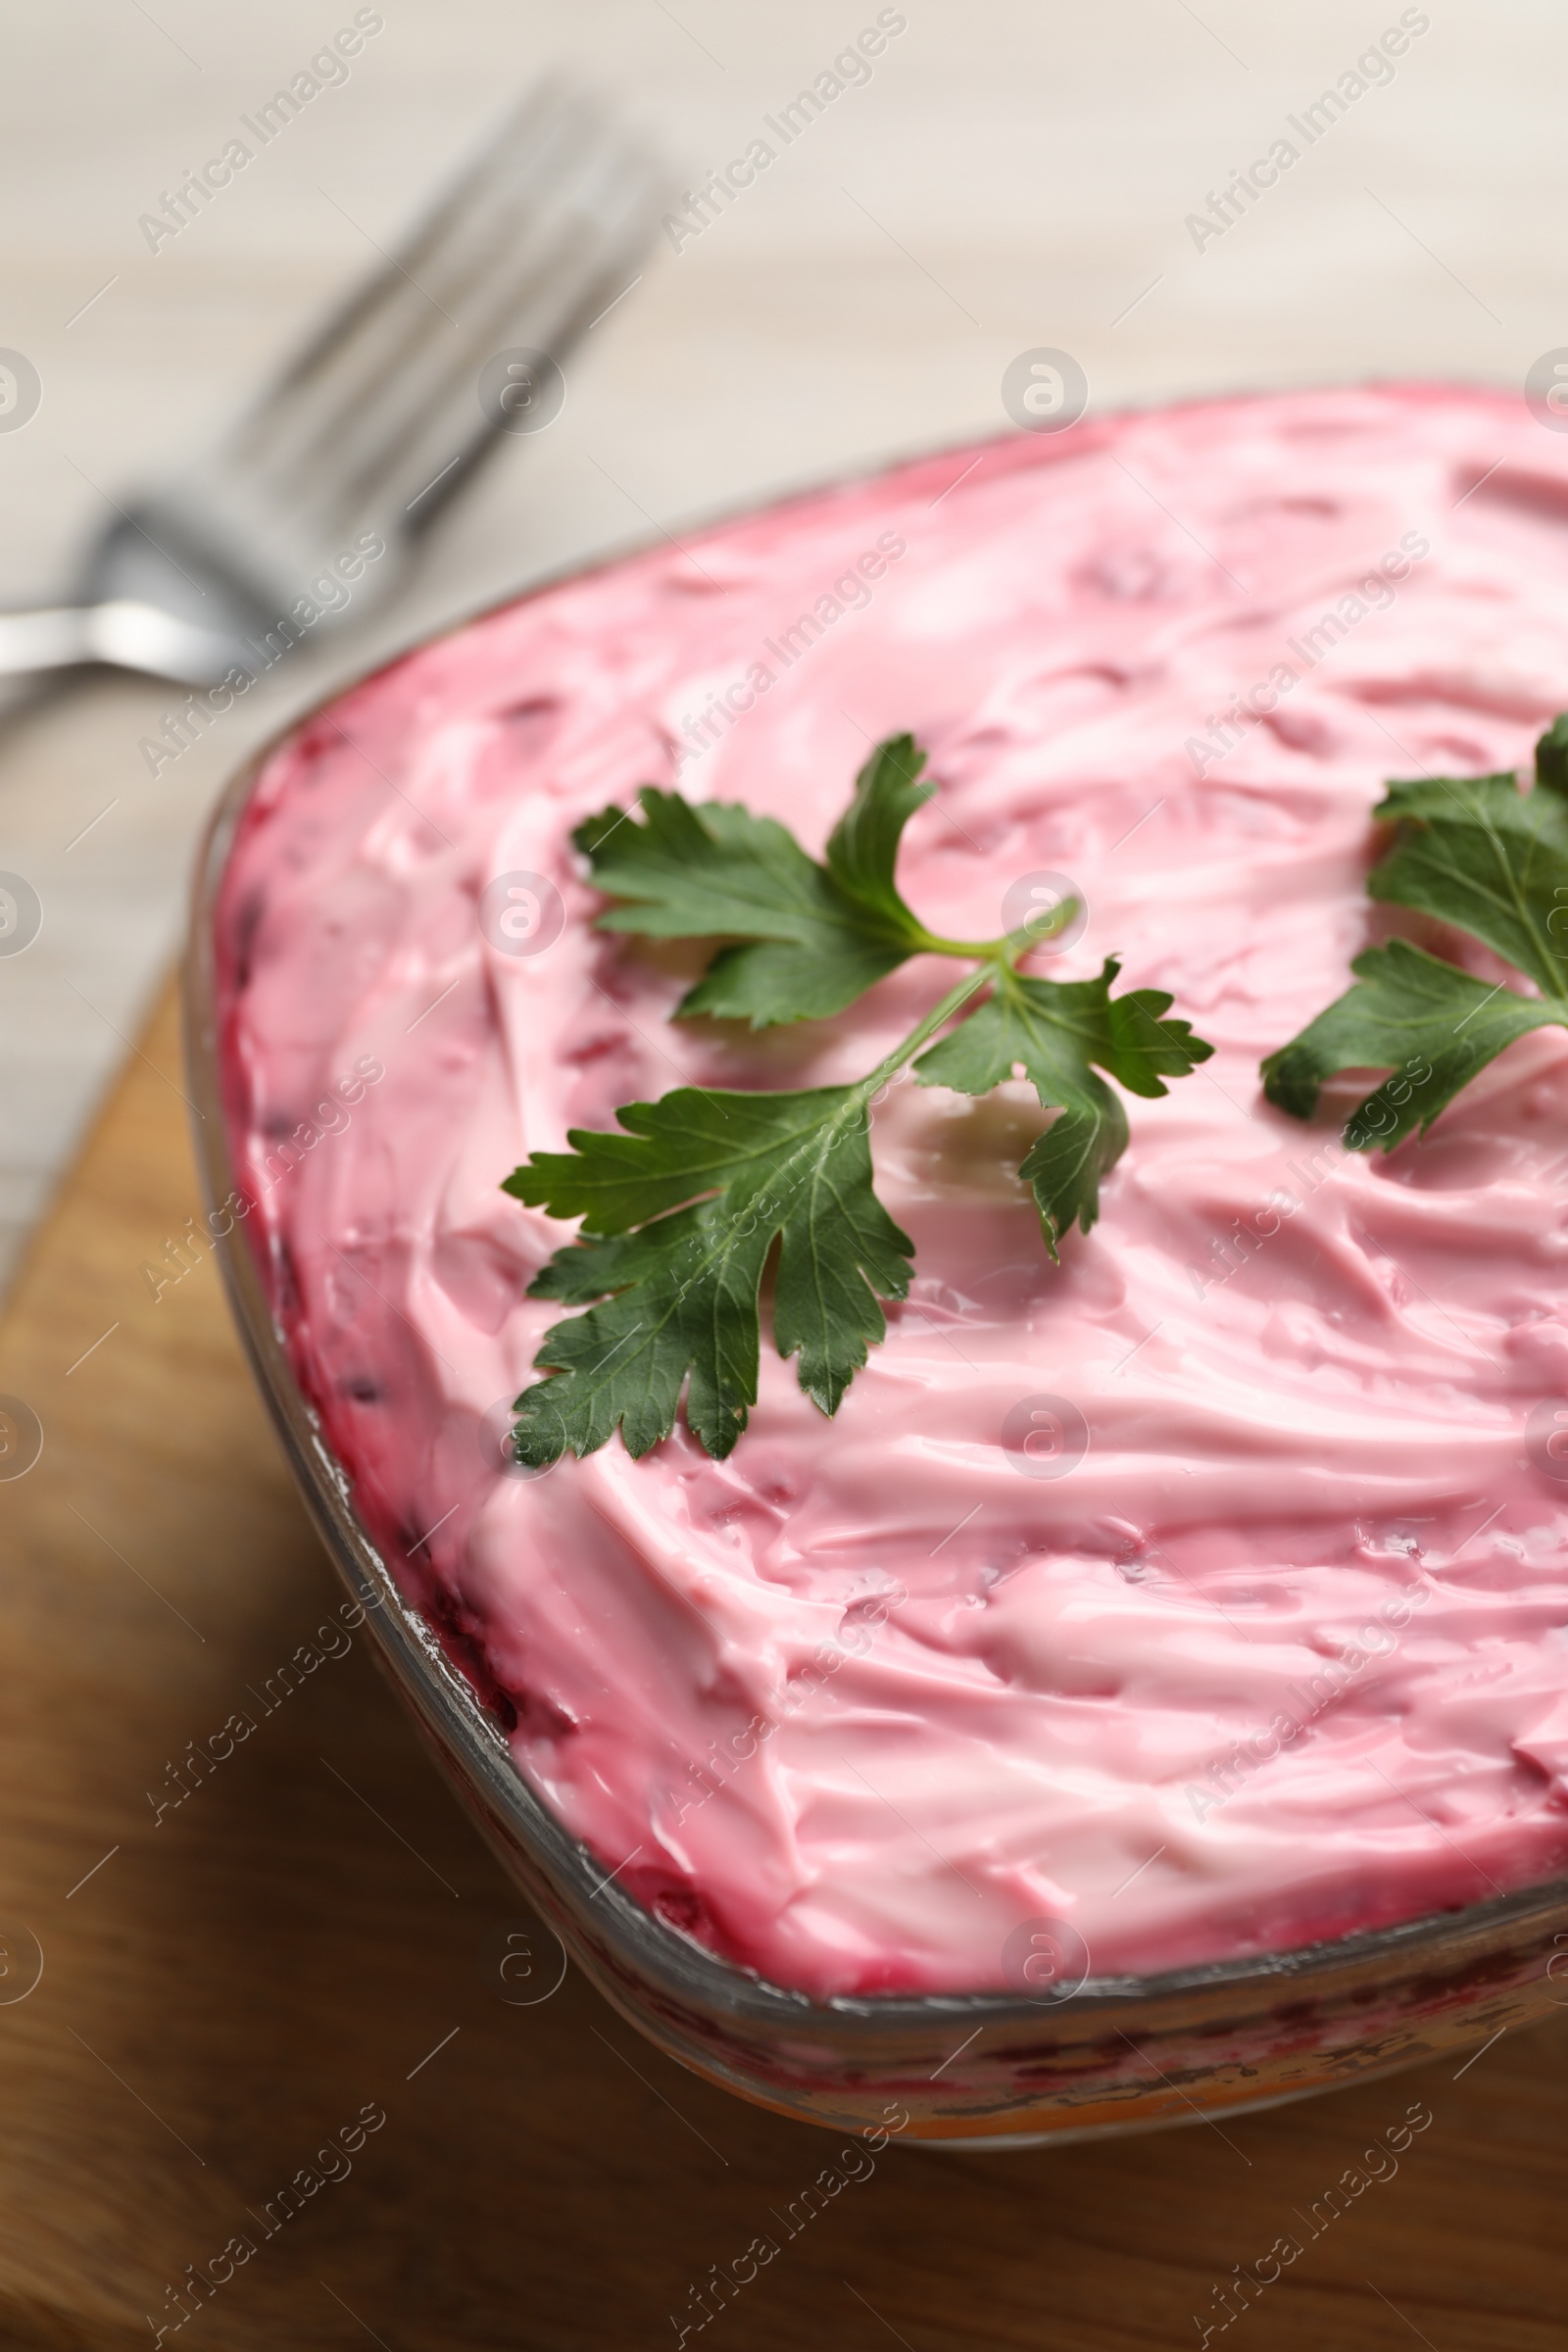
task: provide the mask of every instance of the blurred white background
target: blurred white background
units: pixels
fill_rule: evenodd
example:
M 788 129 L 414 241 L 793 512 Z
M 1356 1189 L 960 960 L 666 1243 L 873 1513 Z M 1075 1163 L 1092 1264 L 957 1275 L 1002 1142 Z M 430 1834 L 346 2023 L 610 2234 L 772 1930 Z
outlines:
M 414 590 L 358 637 L 299 654 L 156 782 L 136 747 L 173 698 L 152 685 L 97 676 L 0 732 L 0 867 L 25 874 L 43 899 L 43 932 L 25 954 L 0 960 L 0 1268 L 27 1231 L 175 949 L 191 845 L 214 793 L 259 736 L 382 649 L 578 557 L 891 452 L 1003 429 L 1002 372 L 1026 347 L 1065 347 L 1086 368 L 1096 409 L 1235 386 L 1427 373 L 1519 386 L 1532 360 L 1568 340 L 1559 100 L 1568 73 L 1568 20 L 1543 0 L 1321 1 L 1308 12 L 1238 0 L 1125 0 L 1098 12 L 1036 0 L 900 0 L 906 29 L 722 218 L 676 251 L 662 242 L 640 283 L 570 368 L 566 411 L 546 435 L 507 442 L 476 492 L 440 525 Z M 43 382 L 39 413 L 0 440 L 0 604 L 51 597 L 125 490 L 165 473 L 250 393 L 523 83 L 561 62 L 614 92 L 686 185 L 738 153 L 878 15 L 877 0 L 796 0 L 786 12 L 714 0 L 581 0 L 569 11 L 525 0 L 389 0 L 347 83 L 325 91 L 182 233 L 151 252 L 137 221 L 354 17 L 353 1 L 56 0 L 9 12 L 0 93 L 0 345 L 25 353 Z M 1303 152 L 1251 211 L 1199 248 L 1187 219 L 1282 135 Z M 1400 20 L 1414 30 L 1403 55 L 1310 146 L 1289 125 Z

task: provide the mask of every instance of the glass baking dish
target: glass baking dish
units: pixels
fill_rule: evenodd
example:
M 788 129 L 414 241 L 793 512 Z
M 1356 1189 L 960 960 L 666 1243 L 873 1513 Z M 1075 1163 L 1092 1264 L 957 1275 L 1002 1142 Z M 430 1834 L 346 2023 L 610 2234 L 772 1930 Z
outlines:
M 230 1233 L 217 1248 L 242 1342 L 315 1522 L 350 1595 L 366 1609 L 375 1653 L 448 1778 L 512 1879 L 607 1999 L 650 2040 L 700 2076 L 780 2113 L 835 2129 L 893 2130 L 914 2138 L 994 2148 L 1096 2137 L 1276 2104 L 1488 2037 L 1568 2000 L 1568 1879 L 1330 1942 L 1141 1977 L 1082 1979 L 1047 1938 L 1027 1967 L 1036 1994 L 877 1995 L 817 2000 L 769 1983 L 700 1946 L 628 1896 L 527 1785 L 497 1723 L 429 1622 L 409 1605 L 357 1512 L 352 1485 L 295 1380 L 250 1246 Z M 199 856 L 184 981 L 187 1057 L 200 1177 L 210 1212 L 236 1191 L 220 1060 L 216 922 L 220 889 L 236 825 L 263 765 L 349 689 L 341 689 L 250 760 L 221 798 Z

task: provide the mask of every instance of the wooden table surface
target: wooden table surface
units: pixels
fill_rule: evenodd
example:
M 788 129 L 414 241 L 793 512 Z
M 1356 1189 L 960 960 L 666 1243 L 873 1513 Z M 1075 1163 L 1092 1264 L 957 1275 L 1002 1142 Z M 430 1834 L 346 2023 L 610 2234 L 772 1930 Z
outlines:
M 0 1652 L 6 1685 L 0 1808 L 0 2337 L 9 2352 L 107 2352 L 163 2341 L 230 2352 L 381 2344 L 387 2352 L 593 2352 L 687 2343 L 926 2352 L 1003 2346 L 1089 2352 L 1228 2340 L 1265 2351 L 1547 2351 L 1568 2341 L 1567 2020 L 1507 2036 L 1484 2052 L 1239 2122 L 1088 2147 L 967 2156 L 892 2145 L 791 2237 L 781 2218 L 840 2148 L 828 2133 L 743 2106 L 647 2047 L 571 1970 L 550 1997 L 514 2007 L 496 1989 L 495 1936 L 528 1923 L 357 1641 L 267 1715 L 257 1697 L 339 1599 L 241 1359 L 210 1256 L 156 1298 L 144 1273 L 197 1205 L 172 998 L 143 1039 L 21 1276 L 0 1341 L 0 1392 L 37 1415 L 44 1449 L 26 1474 L 0 1481 Z M 176 1806 L 171 1766 L 243 1707 L 259 1728 Z M 691 2292 L 762 2236 L 780 2251 L 705 2329 Z M 1218 2291 L 1239 2266 L 1277 2275 L 1226 2328 Z M 1415 2103 L 1430 2120 L 1395 2157 L 1386 2136 Z M 223 2281 L 178 2297 L 190 2265 Z M 304 2175 L 287 2218 L 278 2191 Z

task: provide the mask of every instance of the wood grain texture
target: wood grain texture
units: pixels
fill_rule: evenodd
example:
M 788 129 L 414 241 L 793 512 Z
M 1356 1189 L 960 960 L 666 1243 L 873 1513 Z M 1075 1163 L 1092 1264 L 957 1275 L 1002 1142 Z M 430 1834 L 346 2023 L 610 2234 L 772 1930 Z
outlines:
M 156 1298 L 143 1273 L 196 1206 L 172 1001 L 165 1002 L 23 1273 L 0 1342 L 0 1390 L 29 1402 L 46 1431 L 38 1465 L 0 1487 L 0 1649 L 6 1672 L 0 1920 L 31 1929 L 45 1956 L 37 1989 L 0 2007 L 0 2341 L 20 2352 L 121 2352 L 179 2316 L 166 2291 L 244 2231 L 258 2249 L 166 2342 L 230 2352 L 382 2344 L 390 2352 L 600 2352 L 677 2341 L 669 2314 L 696 2323 L 689 2291 L 762 2235 L 781 2250 L 689 2344 L 943 2352 L 1010 2346 L 1099 2352 L 1198 2342 L 1219 2284 L 1290 2232 L 1303 2251 L 1213 2343 L 1347 2352 L 1553 2352 L 1564 2343 L 1567 2032 L 1558 2021 L 1455 2061 L 1256 2118 L 1087 2148 L 969 2157 L 897 2146 L 789 2235 L 789 2211 L 840 2143 L 711 2090 L 646 2046 L 573 1975 L 537 2006 L 509 2007 L 490 1990 L 485 1941 L 519 1906 L 423 1755 L 359 1642 L 265 1714 L 268 1681 L 338 1600 L 244 1368 L 210 1257 Z M 275 2195 L 367 2104 L 386 2115 L 342 2177 L 263 2234 Z M 1385 2178 L 1326 2222 L 1325 2192 L 1416 2099 L 1434 2118 Z M 184 1802 L 155 1817 L 168 1765 L 244 1707 L 258 1728 Z

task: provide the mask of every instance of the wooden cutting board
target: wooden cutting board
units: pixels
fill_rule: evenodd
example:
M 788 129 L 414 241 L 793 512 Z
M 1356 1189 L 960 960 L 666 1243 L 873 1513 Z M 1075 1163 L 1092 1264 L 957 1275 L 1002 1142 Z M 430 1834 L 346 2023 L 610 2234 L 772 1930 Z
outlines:
M 158 1289 L 196 1199 L 172 997 L 149 1027 L 22 1277 L 0 1338 L 0 1382 L 19 1440 L 41 1424 L 41 1458 L 0 1485 L 3 1846 L 0 1850 L 0 2341 L 19 2352 L 178 2343 L 220 2352 L 379 2343 L 389 2352 L 525 2346 L 551 2352 L 721 2341 L 735 2349 L 1054 2347 L 1068 2352 L 1242 2340 L 1256 2352 L 1337 2351 L 1555 2352 L 1568 2340 L 1568 2018 L 1508 2036 L 1483 2053 L 1254 2118 L 1085 2148 L 966 2156 L 893 2146 L 805 2222 L 800 2192 L 838 2155 L 834 2137 L 740 2105 L 647 2047 L 574 1974 L 530 2006 L 502 2000 L 491 1955 L 521 1906 L 432 1771 L 359 1640 L 265 1713 L 269 1681 L 338 1598 L 241 1360 L 211 1257 Z M 761 2236 L 779 2249 L 706 2328 L 692 2291 Z M 178 1802 L 180 1758 L 243 1708 L 258 1729 Z M 1228 2327 L 1217 2291 L 1240 2265 L 1268 2279 Z M 1396 2158 L 1384 2136 L 1415 2101 L 1432 2120 Z M 538 1936 L 536 1989 L 554 1978 Z M 190 2265 L 223 2282 L 189 2287 Z

